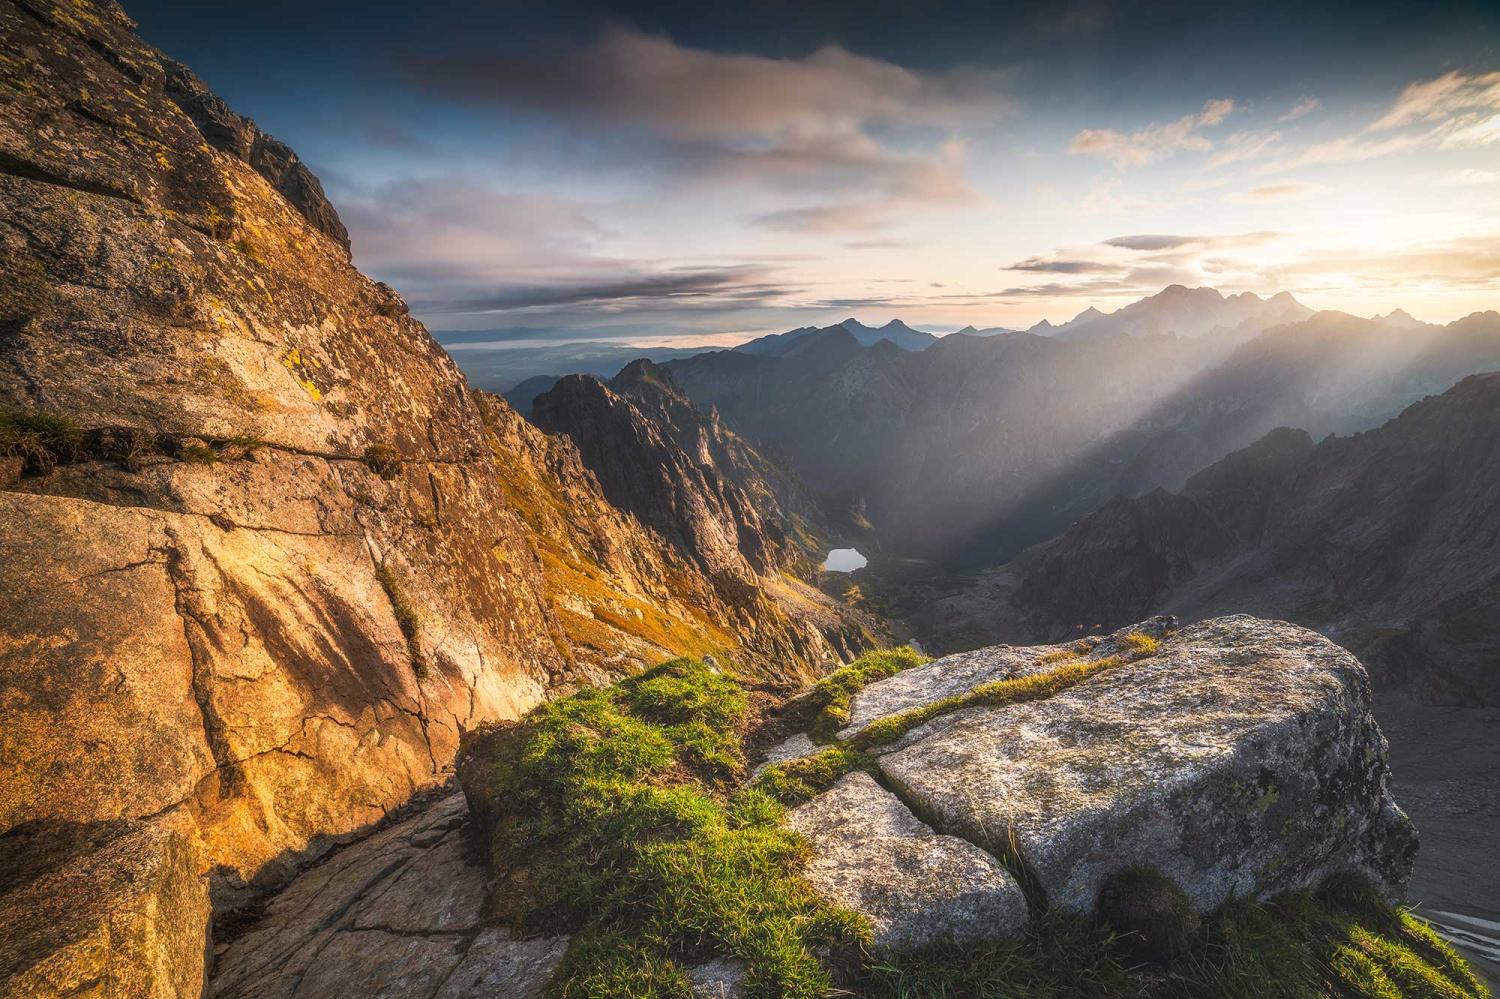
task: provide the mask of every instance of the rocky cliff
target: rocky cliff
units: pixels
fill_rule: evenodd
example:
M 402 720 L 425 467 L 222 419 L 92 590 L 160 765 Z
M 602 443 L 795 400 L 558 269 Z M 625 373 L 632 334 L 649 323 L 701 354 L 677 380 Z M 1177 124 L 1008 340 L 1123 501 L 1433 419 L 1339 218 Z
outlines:
M 710 581 L 698 553 L 612 505 L 570 445 L 527 428 L 502 401 L 476 394 L 395 293 L 352 267 L 346 233 L 314 177 L 290 150 L 223 105 L 188 71 L 142 43 L 113 3 L 4 0 L 0 8 L 0 401 L 0 823 L 7 859 L 66 842 L 7 883 L 3 981 L 44 994 L 105 975 L 118 994 L 175 994 L 186 980 L 152 965 L 203 969 L 182 947 L 203 949 L 204 871 L 218 908 L 234 907 L 343 835 L 370 825 L 438 776 L 467 728 L 516 715 L 545 697 L 679 651 L 742 651 L 740 624 L 756 621 L 749 658 L 796 675 L 863 636 L 817 594 L 763 621 L 755 613 L 772 602 L 758 576 L 730 595 Z M 84 906 L 106 850 L 142 871 L 109 907 Z M 69 916 L 36 922 L 19 909 L 41 886 Z
M 1500 472 L 1500 374 L 1470 376 L 1444 393 L 1415 404 L 1376 431 L 1313 442 L 1305 432 L 1283 429 L 1193 475 L 1179 494 L 1160 491 L 1135 499 L 1114 501 L 1016 563 L 1021 580 L 1014 597 L 1039 635 L 1066 635 L 1079 624 L 1113 626 L 1157 610 L 1198 617 L 1240 607 L 1318 627 L 1362 654 L 1387 681 L 1414 680 L 1439 702 L 1500 705 L 1499 654 L 1492 625 L 1500 611 L 1500 505 L 1495 501 Z

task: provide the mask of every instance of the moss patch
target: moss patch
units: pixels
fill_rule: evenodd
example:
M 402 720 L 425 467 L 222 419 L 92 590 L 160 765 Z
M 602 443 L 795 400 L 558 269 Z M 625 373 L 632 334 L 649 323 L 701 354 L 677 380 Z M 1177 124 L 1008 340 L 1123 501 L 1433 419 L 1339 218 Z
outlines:
M 420 644 L 420 624 L 414 608 L 407 599 L 403 589 L 392 571 L 383 563 L 376 566 L 375 572 L 377 580 L 385 591 L 391 604 L 393 614 L 405 639 L 414 673 L 418 679 L 425 679 L 429 672 L 428 665 Z
M 831 742 L 838 730 L 849 724 L 852 699 L 856 693 L 873 683 L 930 660 L 908 646 L 896 648 L 870 651 L 862 655 L 853 662 L 829 674 L 815 684 L 809 696 L 818 713 L 809 733 L 815 742 Z
M 396 479 L 401 474 L 402 464 L 399 454 L 394 447 L 382 444 L 372 444 L 365 449 L 362 456 L 362 461 L 374 474 L 387 481 Z
M 858 946 L 867 932 L 858 916 L 826 906 L 796 872 L 808 854 L 805 842 L 781 826 L 783 806 L 759 789 L 734 790 L 742 766 L 739 729 L 748 708 L 745 692 L 735 679 L 696 659 L 674 659 L 607 689 L 590 689 L 542 706 L 523 721 L 487 729 L 468 738 L 461 775 L 470 799 L 484 802 L 475 817 L 489 831 L 493 865 L 499 879 L 496 916 L 520 933 L 571 932 L 575 937 L 551 987 L 556 996 L 689 996 L 688 967 L 716 955 L 743 962 L 754 996 L 821 996 L 833 983 L 817 953 Z

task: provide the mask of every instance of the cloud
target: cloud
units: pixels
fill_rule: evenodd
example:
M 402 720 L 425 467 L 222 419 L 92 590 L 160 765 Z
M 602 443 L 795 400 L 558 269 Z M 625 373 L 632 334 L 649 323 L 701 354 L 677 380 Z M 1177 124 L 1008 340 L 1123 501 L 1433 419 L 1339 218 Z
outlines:
M 1386 113 L 1366 128 L 1365 132 L 1379 132 L 1416 123 L 1448 120 L 1462 112 L 1500 110 L 1500 71 L 1481 74 L 1466 74 L 1459 71 L 1451 71 L 1438 78 L 1408 85 Z
M 1145 234 L 1116 237 L 1103 241 L 1102 245 L 1130 250 L 1152 252 L 1186 247 L 1213 248 L 1226 248 L 1259 245 L 1281 237 L 1284 234 L 1274 231 L 1257 231 L 1244 233 L 1221 235 L 1195 235 Z
M 1268 163 L 1261 172 L 1276 173 L 1305 166 L 1368 160 L 1423 149 L 1452 149 L 1473 148 L 1500 143 L 1500 71 L 1480 74 L 1452 71 L 1434 79 L 1408 84 L 1386 112 L 1356 134 L 1343 136 L 1308 147 L 1303 152 Z
M 908 241 L 897 239 L 871 239 L 848 241 L 842 244 L 846 249 L 857 250 L 886 249 L 896 249 L 905 248 L 911 245 Z
M 1068 274 L 1075 274 L 1101 272 L 1112 272 L 1118 270 L 1118 265 L 1083 259 L 1049 259 L 1032 257 L 1010 265 L 1003 269 L 1015 271 Z
M 1212 148 L 1212 142 L 1198 133 L 1202 129 L 1221 124 L 1235 109 L 1234 101 L 1227 99 L 1208 100 L 1201 110 L 1164 125 L 1153 125 L 1143 130 L 1127 134 L 1111 129 L 1089 129 L 1078 132 L 1070 142 L 1069 153 L 1098 156 L 1109 160 L 1121 169 L 1146 165 L 1162 157 L 1181 150 L 1204 151 Z
M 831 44 L 799 59 L 723 53 L 680 46 L 668 38 L 619 27 L 605 31 L 594 43 L 517 57 L 483 53 L 449 55 L 415 65 L 420 82 L 451 96 L 515 108 L 567 113 L 613 122 L 628 118 L 666 135 L 689 139 L 853 133 L 867 123 L 952 125 L 978 106 L 1005 103 L 994 91 L 997 76 L 972 70 L 928 76 L 885 61 L 855 54 Z
M 1453 187 L 1476 186 L 1484 186 L 1500 184 L 1500 171 L 1488 171 L 1471 168 L 1467 168 L 1445 175 L 1439 182 L 1443 186 Z
M 419 314 L 438 315 L 546 311 L 585 305 L 606 312 L 656 305 L 760 305 L 789 291 L 771 280 L 772 267 L 765 263 L 666 268 L 654 261 L 621 259 L 603 252 L 611 234 L 591 220 L 585 206 L 557 197 L 496 191 L 477 181 L 459 175 L 394 181 L 340 198 L 341 215 L 350 229 L 355 258 L 361 268 L 399 288 Z
M 1277 281 L 1307 285 L 1321 281 L 1337 285 L 1386 290 L 1393 287 L 1490 290 L 1500 278 L 1500 234 L 1435 242 L 1388 251 L 1342 250 L 1319 251 L 1267 270 L 1268 276 Z
M 614 154 L 648 163 L 659 177 L 679 171 L 700 179 L 839 191 L 846 198 L 850 188 L 919 201 L 951 203 L 978 197 L 965 179 L 962 149 L 951 137 L 968 122 L 988 122 L 1012 109 L 997 72 L 961 68 L 942 73 L 921 73 L 830 44 L 798 59 L 693 49 L 661 36 L 618 27 L 606 31 L 593 42 L 522 54 L 480 52 L 412 62 L 406 67 L 421 87 L 477 107 L 540 116 L 593 137 Z
M 1325 185 L 1308 182 L 1293 181 L 1261 185 L 1231 195 L 1231 200 L 1250 203 L 1267 203 L 1305 200 L 1329 190 Z
M 811 162 L 798 164 L 797 168 L 820 173 L 820 178 L 809 178 L 806 186 L 823 188 L 841 195 L 855 189 L 864 195 L 861 200 L 843 200 L 769 211 L 751 218 L 754 225 L 779 231 L 815 234 L 865 232 L 885 227 L 893 219 L 922 207 L 974 205 L 984 201 L 964 177 L 964 146 L 950 141 L 930 156 L 914 158 L 887 154 L 878 148 L 843 150 L 813 157 Z M 788 160 L 795 152 L 784 149 L 765 155 L 741 156 L 725 167 L 763 172 L 769 158 L 778 159 L 777 170 L 783 174 L 794 166 Z
M 565 273 L 586 264 L 608 232 L 592 221 L 579 203 L 547 195 L 498 192 L 477 181 L 458 175 L 393 181 L 339 198 L 341 215 L 350 230 L 356 258 L 362 267 L 393 282 L 503 278 L 508 275 L 548 272 Z
M 885 226 L 888 213 L 885 205 L 866 203 L 848 203 L 806 207 L 769 212 L 753 218 L 753 224 L 776 231 L 814 234 L 876 230 Z
M 710 299 L 719 304 L 731 300 L 758 300 L 770 293 L 779 293 L 785 289 L 762 283 L 763 269 L 739 266 L 732 267 L 634 274 L 603 282 L 577 282 L 552 285 L 513 285 L 471 297 L 426 304 L 426 310 L 434 313 L 467 314 L 528 310 L 546 307 L 611 304 L 661 304 L 682 299 Z
M 1316 98 L 1308 96 L 1300 99 L 1285 113 L 1278 120 L 1288 122 L 1299 119 L 1318 110 L 1322 107 L 1322 102 Z
M 1253 159 L 1263 158 L 1273 154 L 1279 145 L 1282 136 L 1278 130 L 1269 132 L 1242 132 L 1231 135 L 1220 149 L 1208 160 L 1208 167 L 1214 168 L 1237 162 Z

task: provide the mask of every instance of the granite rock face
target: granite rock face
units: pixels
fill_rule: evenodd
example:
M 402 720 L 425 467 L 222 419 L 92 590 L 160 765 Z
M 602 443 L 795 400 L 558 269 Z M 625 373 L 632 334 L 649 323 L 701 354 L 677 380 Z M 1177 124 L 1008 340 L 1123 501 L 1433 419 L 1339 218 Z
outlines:
M 212 997 L 269 999 L 339 995 L 377 996 L 386 999 L 475 999 L 492 996 L 538 999 L 568 942 L 561 937 L 517 941 L 501 929 L 483 924 L 482 915 L 487 885 L 483 868 L 468 861 L 465 838 L 466 807 L 461 793 L 451 793 L 416 814 L 392 824 L 313 867 L 271 901 L 260 921 L 216 956 L 209 992 Z
M 245 903 L 437 781 L 464 732 L 486 721 L 514 718 L 552 692 L 604 680 L 673 654 L 727 649 L 804 674 L 865 640 L 832 601 L 774 578 L 747 578 L 742 598 L 724 594 L 697 556 L 610 502 L 571 444 L 524 426 L 502 401 L 475 392 L 394 291 L 351 266 L 346 232 L 313 177 L 290 150 L 226 107 L 190 72 L 136 38 L 129 18 L 110 0 L 0 0 L 0 414 L 7 429 L 41 420 L 44 437 L 0 446 L 0 833 L 44 823 L 142 822 L 183 837 L 219 912 Z M 183 907 L 197 934 L 172 961 L 202 954 L 207 919 Z
M 870 922 L 875 947 L 888 951 L 906 951 L 939 941 L 962 942 L 1011 935 L 1025 928 L 1028 903 L 1014 879 L 994 857 L 963 839 L 937 834 L 867 774 L 857 772 L 845 776 L 829 790 L 790 813 L 787 824 L 808 839 L 815 850 L 805 876 L 825 899 L 863 914 Z
M 100 999 L 174 999 L 201 994 L 204 981 L 205 936 L 210 904 L 191 838 L 167 824 L 118 821 L 85 825 L 51 820 L 0 836 L 0 852 L 7 860 L 0 874 L 0 994 L 11 997 L 91 996 Z

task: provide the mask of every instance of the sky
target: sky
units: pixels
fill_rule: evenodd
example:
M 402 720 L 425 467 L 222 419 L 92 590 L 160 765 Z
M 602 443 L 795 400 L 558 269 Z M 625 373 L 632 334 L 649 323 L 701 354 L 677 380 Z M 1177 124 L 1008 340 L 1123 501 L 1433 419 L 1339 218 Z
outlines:
M 193 67 L 230 105 L 294 147 L 318 175 L 351 232 L 356 264 L 396 287 L 433 330 L 496 330 L 496 340 L 526 344 L 614 338 L 641 345 L 718 343 L 853 316 L 876 325 L 894 317 L 934 331 L 1063 321 L 1091 305 L 1108 311 L 1175 283 L 1265 294 L 1287 289 L 1308 305 L 1370 315 L 1400 307 L 1430 322 L 1500 307 L 1500 3 L 1118 3 L 1105 0 L 1000 3 L 864 0 L 859 2 L 431 3 L 124 0 L 146 39 Z

